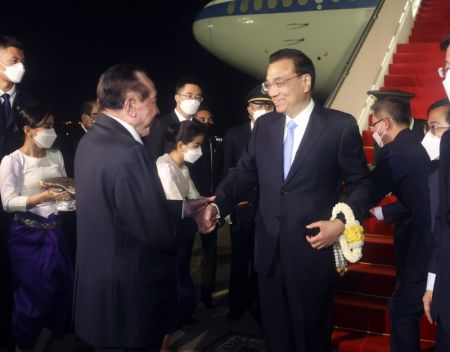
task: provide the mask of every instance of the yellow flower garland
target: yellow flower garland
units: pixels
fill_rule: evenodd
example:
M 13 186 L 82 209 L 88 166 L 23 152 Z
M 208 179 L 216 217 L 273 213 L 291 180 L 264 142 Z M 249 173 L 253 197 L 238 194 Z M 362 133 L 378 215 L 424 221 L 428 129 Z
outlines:
M 334 255 L 335 259 L 336 269 L 340 276 L 343 276 L 347 270 L 347 266 L 348 262 L 354 263 L 361 259 L 362 255 L 362 249 L 364 241 L 364 230 L 359 221 L 355 219 L 352 209 L 346 203 L 337 203 L 332 211 L 331 221 L 335 219 L 339 213 L 342 213 L 345 217 L 346 222 L 344 232 L 339 237 L 333 246 Z

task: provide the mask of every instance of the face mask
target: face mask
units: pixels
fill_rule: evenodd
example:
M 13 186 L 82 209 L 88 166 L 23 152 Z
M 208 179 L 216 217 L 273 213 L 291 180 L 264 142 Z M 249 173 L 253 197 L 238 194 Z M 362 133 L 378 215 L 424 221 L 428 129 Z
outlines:
M 430 158 L 430 160 L 434 160 L 439 159 L 440 143 L 440 138 L 434 136 L 431 132 L 427 132 L 421 143 L 427 152 Z
M 36 136 L 34 138 L 36 144 L 39 148 L 43 149 L 47 149 L 51 148 L 57 137 L 57 135 L 53 127 L 49 129 L 43 130 L 42 131 L 38 131 Z
M 265 114 L 269 112 L 269 111 L 262 109 L 258 110 L 253 111 L 252 116 L 253 117 L 255 121 L 260 117 Z
M 184 161 L 194 164 L 202 155 L 202 151 L 200 147 L 199 147 L 195 149 L 189 149 L 188 147 L 187 151 L 184 152 Z
M 197 112 L 200 105 L 200 103 L 198 100 L 192 99 L 185 99 L 187 100 L 182 100 L 180 104 L 180 108 L 181 108 L 183 112 L 189 115 L 193 115 Z
M 382 148 L 384 146 L 384 142 L 382 140 L 386 132 L 386 129 L 381 136 L 378 133 L 379 125 L 377 129 L 373 134 L 372 133 L 373 138 L 380 148 Z
M 20 83 L 22 79 L 25 72 L 24 64 L 20 62 L 9 66 L 5 66 L 2 64 L 5 68 L 5 71 L 3 72 L 8 79 L 13 83 Z
M 447 96 L 450 100 L 450 71 L 448 71 L 446 76 L 442 83 L 444 87 Z

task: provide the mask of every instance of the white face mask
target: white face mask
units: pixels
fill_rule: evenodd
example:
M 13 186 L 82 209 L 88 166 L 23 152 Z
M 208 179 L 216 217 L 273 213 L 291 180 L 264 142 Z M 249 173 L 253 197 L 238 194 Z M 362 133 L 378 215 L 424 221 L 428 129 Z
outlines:
M 442 82 L 443 85 L 447 96 L 450 100 L 450 71 L 448 72 L 447 73 L 445 78 Z
M 17 63 L 9 66 L 5 66 L 2 64 L 5 68 L 4 75 L 13 83 L 20 83 L 22 79 L 25 72 L 25 69 L 23 63 L 19 62 Z
M 380 148 L 382 148 L 384 146 L 384 142 L 382 140 L 386 132 L 386 129 L 381 136 L 378 133 L 379 126 L 378 126 L 377 130 L 372 134 L 373 138 Z
M 197 112 L 200 105 L 200 103 L 198 100 L 192 99 L 185 99 L 187 100 L 182 100 L 180 104 L 180 107 L 185 114 L 189 115 L 193 115 Z
M 255 121 L 260 117 L 263 115 L 264 115 L 269 112 L 269 111 L 262 109 L 258 110 L 256 110 L 252 112 L 252 117 L 253 117 Z
M 57 137 L 57 135 L 53 127 L 49 129 L 43 130 L 42 131 L 38 131 L 34 139 L 37 146 L 42 149 L 47 149 L 51 148 Z
M 438 137 L 434 136 L 431 132 L 427 132 L 421 143 L 427 152 L 430 158 L 430 160 L 434 160 L 439 159 L 440 143 L 441 139 Z
M 191 149 L 187 148 L 187 151 L 184 152 L 184 161 L 194 164 L 202 155 L 202 151 L 200 147 L 199 147 L 195 149 Z

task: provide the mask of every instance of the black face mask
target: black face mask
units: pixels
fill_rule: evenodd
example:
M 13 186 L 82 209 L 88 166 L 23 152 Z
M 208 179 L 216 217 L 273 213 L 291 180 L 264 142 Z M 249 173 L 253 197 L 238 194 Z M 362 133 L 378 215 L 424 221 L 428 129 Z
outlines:
M 214 135 L 215 131 L 215 127 L 213 124 L 207 123 L 202 123 L 199 121 L 195 119 L 193 119 L 194 122 L 200 125 L 205 132 L 207 136 L 208 137 Z

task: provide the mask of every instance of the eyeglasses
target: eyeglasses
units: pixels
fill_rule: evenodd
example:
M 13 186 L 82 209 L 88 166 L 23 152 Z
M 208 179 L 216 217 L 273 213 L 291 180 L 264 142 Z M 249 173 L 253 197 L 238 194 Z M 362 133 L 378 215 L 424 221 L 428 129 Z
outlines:
M 444 66 L 443 67 L 439 67 L 437 71 L 439 75 L 441 78 L 445 78 L 447 73 L 450 68 L 448 68 Z
M 198 101 L 201 102 L 203 101 L 203 97 L 201 95 L 185 94 L 178 94 L 178 95 L 186 98 L 187 99 L 193 99 Z
M 382 119 L 381 119 L 376 122 L 372 124 L 370 124 L 368 125 L 369 129 L 373 129 L 376 125 L 382 121 L 384 120 Z
M 425 134 L 431 131 L 432 135 L 435 135 L 437 130 L 446 130 L 450 128 L 450 126 L 444 126 L 426 125 L 425 124 L 424 129 Z
M 279 89 L 283 87 L 287 84 L 287 82 L 304 74 L 297 74 L 295 75 L 287 78 L 281 79 L 273 83 L 269 83 L 268 81 L 262 83 L 262 88 L 264 92 L 269 92 L 270 89 L 274 86 L 275 86 Z

